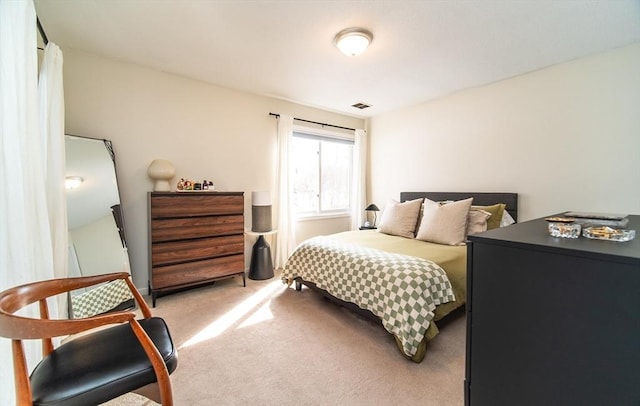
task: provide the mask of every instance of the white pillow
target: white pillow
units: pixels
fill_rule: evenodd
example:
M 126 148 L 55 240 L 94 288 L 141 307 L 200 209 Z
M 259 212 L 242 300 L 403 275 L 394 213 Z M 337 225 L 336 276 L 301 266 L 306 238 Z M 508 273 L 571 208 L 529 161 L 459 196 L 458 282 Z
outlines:
M 473 198 L 466 199 L 442 205 L 425 198 L 424 210 L 422 218 L 416 238 L 420 240 L 450 245 L 460 245 L 464 244 L 466 237 L 466 232 L 467 220 Z
M 505 208 L 500 224 L 500 227 L 504 227 L 515 223 L 515 221 L 513 218 Z
M 417 220 L 420 209 L 423 199 L 421 198 L 400 203 L 394 200 L 390 200 L 387 204 L 384 210 L 378 227 L 378 231 L 387 234 L 410 238 L 414 238 Z

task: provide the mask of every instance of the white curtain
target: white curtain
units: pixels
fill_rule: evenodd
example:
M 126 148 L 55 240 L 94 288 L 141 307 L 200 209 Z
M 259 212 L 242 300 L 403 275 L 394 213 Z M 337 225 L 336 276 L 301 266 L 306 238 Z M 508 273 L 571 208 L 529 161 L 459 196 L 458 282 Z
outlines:
M 351 199 L 353 203 L 352 216 L 352 229 L 357 230 L 365 222 L 366 192 L 366 168 L 367 144 L 366 131 L 361 129 L 356 129 L 354 133 L 353 164 L 352 195 Z
M 50 42 L 46 45 L 38 83 L 40 138 L 42 142 L 44 156 L 45 182 L 45 188 L 51 235 L 54 273 L 55 277 L 68 277 L 68 234 L 66 200 L 64 185 L 65 171 L 64 99 L 63 82 L 63 55 L 58 46 Z M 67 315 L 67 298 L 61 295 L 58 299 L 58 314 Z
M 284 115 L 280 115 L 278 119 L 277 140 L 277 152 L 276 161 L 277 163 L 275 192 L 276 190 L 275 208 L 277 229 L 274 262 L 276 268 L 283 267 L 288 257 L 295 247 L 295 221 L 291 207 L 292 203 L 291 177 L 290 152 L 291 141 L 293 130 L 293 117 Z
M 50 221 L 49 208 L 59 214 L 64 202 L 48 204 L 47 196 L 50 188 L 47 182 L 56 182 L 60 172 L 58 165 L 64 165 L 64 157 L 48 155 L 58 153 L 60 140 L 51 140 L 59 135 L 49 133 L 43 138 L 39 124 L 37 42 L 35 9 L 32 0 L 0 1 L 0 181 L 3 189 L 0 195 L 0 290 L 20 284 L 54 277 L 54 259 L 52 235 L 59 236 L 58 231 L 54 232 L 50 224 L 67 228 L 63 218 Z M 10 340 L 0 339 L 0 380 L 2 388 L 0 392 L 0 405 L 15 404 Z M 41 355 L 39 342 L 27 340 L 26 353 L 30 368 Z M 63 114 L 63 109 L 52 100 L 50 110 Z M 58 314 L 55 303 L 51 303 L 50 313 L 53 318 Z M 34 315 L 35 308 L 31 306 L 23 315 Z M 63 190 L 59 192 L 52 198 L 64 200 Z M 51 128 L 64 128 L 62 123 L 46 125 Z M 61 74 L 60 83 L 52 86 L 61 89 Z M 66 264 L 61 264 L 61 273 L 66 268 Z M 50 170 L 52 176 L 46 176 Z

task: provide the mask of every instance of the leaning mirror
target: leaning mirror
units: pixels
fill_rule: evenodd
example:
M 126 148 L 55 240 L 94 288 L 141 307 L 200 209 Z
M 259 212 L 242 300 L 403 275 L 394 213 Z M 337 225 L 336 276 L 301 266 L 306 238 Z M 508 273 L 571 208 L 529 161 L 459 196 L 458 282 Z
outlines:
M 115 168 L 115 157 L 111 141 L 70 135 L 66 135 L 65 143 L 66 163 L 66 174 L 65 185 L 66 189 L 69 245 L 69 276 L 87 276 L 115 272 L 130 272 L 130 265 L 120 204 L 120 199 Z M 132 296 L 124 281 L 120 280 L 86 289 L 71 292 L 69 299 L 69 318 L 81 318 L 116 310 L 132 307 L 134 303 Z

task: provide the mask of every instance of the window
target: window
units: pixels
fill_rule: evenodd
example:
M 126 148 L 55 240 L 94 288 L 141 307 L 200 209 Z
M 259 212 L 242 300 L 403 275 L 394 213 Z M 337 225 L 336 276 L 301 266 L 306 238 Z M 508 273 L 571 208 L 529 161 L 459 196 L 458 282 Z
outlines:
M 350 213 L 351 207 L 351 184 L 352 180 L 353 140 L 321 136 L 299 132 L 294 132 L 291 147 L 291 159 L 293 174 L 293 208 L 298 215 L 306 216 L 340 214 Z

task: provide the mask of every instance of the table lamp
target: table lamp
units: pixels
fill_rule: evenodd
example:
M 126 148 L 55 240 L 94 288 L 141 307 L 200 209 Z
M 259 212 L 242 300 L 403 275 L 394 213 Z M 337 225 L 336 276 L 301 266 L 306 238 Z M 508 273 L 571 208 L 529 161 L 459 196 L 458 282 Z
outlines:
M 272 230 L 271 201 L 270 191 L 258 191 L 256 192 L 252 192 L 252 232 L 268 232 Z
M 376 227 L 377 216 L 377 212 L 381 210 L 374 204 L 369 204 L 365 209 L 365 211 L 370 212 L 371 210 L 374 214 L 374 221 L 372 227 Z

